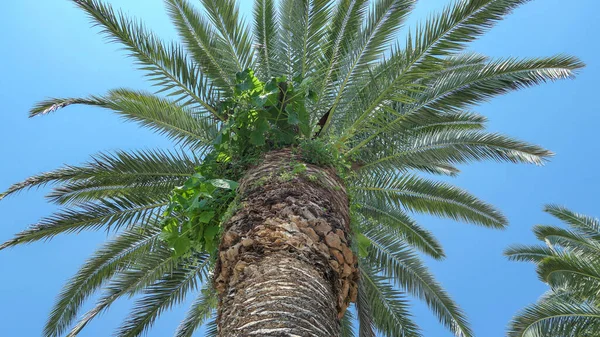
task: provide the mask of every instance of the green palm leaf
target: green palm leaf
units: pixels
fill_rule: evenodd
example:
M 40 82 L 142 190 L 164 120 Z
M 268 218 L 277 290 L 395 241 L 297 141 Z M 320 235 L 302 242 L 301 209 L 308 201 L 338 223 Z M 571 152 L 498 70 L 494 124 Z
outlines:
M 598 219 L 594 218 L 584 215 L 576 213 L 567 209 L 567 208 L 556 205 L 547 205 L 544 210 L 548 213 L 563 221 L 570 226 L 595 240 L 600 240 L 600 222 Z
M 215 43 L 215 48 L 224 52 L 228 57 L 219 61 L 227 65 L 227 69 L 237 72 L 242 71 L 252 65 L 253 59 L 252 40 L 249 32 L 246 28 L 239 15 L 239 9 L 235 0 L 201 0 L 202 3 L 210 20 L 218 33 Z
M 387 203 L 401 206 L 410 211 L 435 215 L 474 223 L 480 225 L 497 228 L 502 228 L 506 226 L 507 221 L 502 214 L 489 205 L 462 190 L 441 182 L 434 182 L 411 175 L 404 175 L 397 173 L 382 171 L 378 174 L 371 174 L 354 183 L 354 188 L 357 192 L 358 200 L 369 199 L 381 200 Z
M 372 313 L 373 324 L 382 335 L 388 337 L 403 336 L 408 337 L 415 336 L 421 336 L 420 330 L 416 324 L 412 321 L 409 309 L 409 304 L 404 294 L 396 289 L 388 283 L 386 278 L 379 275 L 373 270 L 370 261 L 361 261 L 361 278 L 360 287 Z
M 215 291 L 210 283 L 205 283 L 205 284 L 200 291 L 196 299 L 193 303 L 188 311 L 184 320 L 179 325 L 175 334 L 176 337 L 191 337 L 196 329 L 204 324 L 209 319 L 214 316 L 217 305 L 217 299 Z
M 172 271 L 167 274 L 153 284 L 145 288 L 143 297 L 137 301 L 133 310 L 127 319 L 119 329 L 116 336 L 138 336 L 146 331 L 150 328 L 160 313 L 171 308 L 185 299 L 187 293 L 198 288 L 198 282 L 202 282 L 205 277 L 209 263 L 209 259 L 203 256 L 199 261 L 183 261 Z
M 195 65 L 189 62 L 182 49 L 176 45 L 166 46 L 157 38 L 146 30 L 140 23 L 130 20 L 121 13 L 115 13 L 111 7 L 96 0 L 74 0 L 73 2 L 87 13 L 95 24 L 103 28 L 103 32 L 113 41 L 123 44 L 126 48 L 138 61 L 141 68 L 148 72 L 148 77 L 159 85 L 162 91 L 167 91 L 185 101 L 186 105 L 194 103 L 212 114 L 217 118 L 221 118 L 212 106 L 213 94 L 208 85 L 198 72 Z
M 340 323 L 341 327 L 340 336 L 343 337 L 356 337 L 356 335 L 353 328 L 353 322 L 354 322 L 356 318 L 352 311 L 347 309 L 342 318 Z
M 150 94 L 124 89 L 111 90 L 105 97 L 91 97 L 87 99 L 62 99 L 56 98 L 40 102 L 31 112 L 31 116 L 47 113 L 72 104 L 80 104 L 98 106 L 114 111 L 127 120 L 137 122 L 141 125 L 167 136 L 183 146 L 197 149 L 210 143 L 216 136 L 217 131 L 214 123 L 207 118 L 195 116 L 192 110 L 168 100 Z
M 22 182 L 13 185 L 0 195 L 0 199 L 7 196 L 27 189 L 38 188 L 48 185 L 61 184 L 49 195 L 50 199 L 59 203 L 64 203 L 83 196 L 85 201 L 107 195 L 99 193 L 101 188 L 110 187 L 116 190 L 120 187 L 167 186 L 174 187 L 188 178 L 200 161 L 184 153 L 171 152 L 158 150 L 147 150 L 130 152 L 119 151 L 112 153 L 101 153 L 92 157 L 90 161 L 80 166 L 73 166 L 69 165 L 59 169 L 33 176 Z M 97 194 L 92 193 L 95 187 Z M 90 193 L 86 198 L 85 192 Z
M 347 64 L 342 64 L 342 72 L 346 74 L 340 81 L 339 88 L 335 99 L 330 108 L 328 116 L 321 132 L 324 133 L 327 129 L 333 117 L 337 107 L 345 93 L 345 89 L 354 83 L 357 78 L 363 77 L 368 67 L 382 55 L 394 33 L 400 28 L 403 21 L 412 8 L 415 2 L 414 0 L 379 0 L 371 7 L 366 20 L 366 24 L 359 39 L 353 47 L 354 51 L 351 53 Z
M 324 49 L 328 46 L 328 42 L 323 42 L 327 35 L 328 22 L 332 17 L 333 0 L 282 0 L 281 5 L 281 29 L 275 51 L 276 63 L 276 71 L 292 78 L 297 76 L 302 79 L 309 78 L 318 71 L 317 64 L 322 61 Z
M 144 228 L 136 227 L 126 230 L 114 239 L 106 243 L 87 260 L 74 277 L 69 280 L 63 289 L 50 315 L 44 331 L 47 336 L 61 335 L 68 327 L 75 318 L 84 301 L 88 298 L 108 280 L 138 257 L 148 253 L 157 242 L 161 227 L 155 226 L 147 226 Z
M 450 72 L 436 79 L 426 91 L 418 97 L 416 106 L 408 110 L 424 108 L 447 112 L 460 110 L 467 106 L 483 102 L 493 97 L 515 90 L 528 87 L 549 81 L 553 81 L 573 77 L 575 71 L 583 67 L 582 61 L 570 56 L 559 55 L 546 58 L 522 59 L 513 58 L 497 60 L 488 63 L 477 72 Z
M 67 336 L 72 337 L 77 336 L 82 329 L 94 318 L 101 313 L 106 310 L 118 299 L 126 295 L 133 296 L 142 290 L 158 281 L 162 277 L 172 272 L 177 266 L 180 261 L 175 258 L 170 249 L 160 246 L 136 260 L 129 268 L 120 271 L 112 277 L 110 281 L 104 288 L 105 292 L 98 300 L 95 307 L 88 311 L 71 330 Z
M 275 48 L 278 41 L 277 29 L 278 25 L 274 0 L 255 0 L 253 9 L 254 17 L 254 35 L 256 43 L 258 70 L 266 80 L 271 78 L 277 61 Z
M 386 203 L 379 201 L 364 201 L 361 205 L 359 211 L 367 220 L 368 223 L 374 222 L 384 228 L 390 235 L 394 235 L 401 238 L 415 248 L 435 259 L 443 259 L 445 256 L 441 245 L 430 232 L 420 227 L 417 223 L 401 210 Z
M 452 331 L 455 335 L 463 337 L 472 336 L 471 330 L 462 311 L 436 281 L 413 251 L 400 240 L 390 237 L 383 231 L 372 229 L 364 234 L 370 241 L 369 254 L 366 262 L 382 270 L 383 275 L 391 279 L 394 283 L 425 302 L 438 318 L 442 324 Z
M 138 196 L 133 198 L 117 198 L 112 201 L 101 201 L 97 203 L 88 203 L 82 204 L 75 208 L 68 208 L 58 212 L 51 216 L 42 219 L 36 224 L 26 230 L 16 234 L 14 238 L 0 245 L 0 250 L 21 244 L 42 240 L 47 240 L 59 234 L 66 233 L 76 233 L 86 230 L 97 230 L 103 228 L 107 230 L 116 230 L 122 226 L 135 223 L 143 223 L 158 215 L 168 203 L 167 196 L 159 199 Z
M 535 235 L 539 240 L 544 241 L 553 246 L 562 247 L 570 251 L 576 252 L 596 254 L 600 252 L 600 243 L 595 240 L 591 239 L 584 234 L 581 234 L 575 231 L 549 226 L 535 226 L 533 230 Z
M 423 131 L 413 135 L 409 135 L 403 143 L 394 148 L 389 147 L 368 160 L 363 168 L 374 167 L 392 168 L 405 166 L 409 168 L 423 162 L 457 164 L 473 161 L 492 160 L 499 162 L 524 163 L 542 165 L 553 153 L 538 146 L 497 134 L 466 130 L 450 131 Z
M 356 305 L 356 309 L 358 317 L 359 327 L 359 337 L 375 337 L 375 328 L 372 313 L 372 309 L 369 302 L 369 298 L 365 290 L 365 286 L 361 284 L 365 281 L 362 281 L 362 275 L 359 281 L 358 292 Z
M 509 248 L 505 250 L 505 255 L 512 261 L 529 262 L 533 262 L 537 263 L 548 257 L 552 257 L 554 253 L 554 250 L 550 248 L 542 246 L 534 246 L 514 245 Z
M 356 132 L 371 115 L 379 107 L 387 100 L 393 99 L 397 92 L 405 89 L 407 85 L 420 78 L 427 77 L 429 72 L 440 70 L 439 58 L 463 50 L 464 46 L 482 34 L 518 6 L 529 0 L 472 0 L 470 1 L 458 1 L 447 7 L 439 15 L 433 16 L 417 29 L 415 37 L 409 36 L 407 46 L 400 52 L 393 55 L 401 60 L 388 62 L 389 67 L 396 68 L 392 80 L 385 87 L 369 104 L 351 126 L 344 131 L 342 138 L 346 139 Z
M 508 249 L 505 253 L 511 260 L 535 262 L 539 278 L 550 286 L 551 291 L 534 304 L 519 312 L 512 320 L 509 330 L 509 337 L 591 337 L 600 334 L 600 261 L 598 257 L 598 219 L 579 214 L 557 205 L 546 205 L 545 211 L 566 223 L 571 229 L 546 226 L 536 226 L 534 231 L 538 239 L 546 244 L 546 246 L 515 246 Z
M 341 62 L 350 51 L 351 42 L 355 39 L 356 33 L 359 29 L 361 20 L 365 13 L 367 6 L 367 0 L 342 0 L 338 5 L 335 12 L 332 17 L 330 26 L 325 41 L 322 61 L 315 67 L 318 71 L 315 75 L 319 80 L 317 87 L 319 99 L 315 105 L 319 114 L 311 117 L 314 119 L 321 118 L 325 113 L 328 103 L 332 97 L 332 84 L 335 80 Z
M 550 336 L 573 337 L 590 337 L 595 336 L 600 329 L 600 309 L 595 305 L 571 299 L 568 295 L 556 294 L 550 294 L 541 299 L 538 303 L 532 305 L 521 312 L 511 323 L 508 334 L 509 337 L 546 337 Z
M 215 32 L 202 15 L 186 0 L 167 0 L 166 2 L 168 11 L 171 18 L 187 48 L 202 71 L 210 80 L 224 92 L 229 92 L 233 88 L 235 69 L 229 69 L 227 65 L 236 64 L 236 59 L 231 59 L 226 62 L 222 62 L 223 58 L 232 56 L 224 51 L 217 49 L 214 36 Z
M 593 296 L 597 296 L 600 292 L 600 267 L 596 256 L 582 256 L 578 254 L 564 253 L 555 253 L 555 255 L 539 262 L 537 268 L 540 279 L 547 283 L 554 289 L 572 289 L 576 290 L 578 294 L 585 294 L 584 297 Z

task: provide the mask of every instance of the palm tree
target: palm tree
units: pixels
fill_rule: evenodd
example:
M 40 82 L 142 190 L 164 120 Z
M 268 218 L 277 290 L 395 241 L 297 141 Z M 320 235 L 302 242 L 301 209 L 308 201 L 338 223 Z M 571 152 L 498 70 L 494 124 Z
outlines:
M 505 253 L 511 260 L 532 262 L 536 264 L 539 278 L 550 286 L 551 290 L 536 303 L 526 308 L 515 317 L 511 323 L 509 337 L 590 337 L 600 335 L 600 258 L 600 221 L 556 205 L 547 205 L 544 210 L 563 222 L 570 228 L 538 225 L 534 229 L 535 236 L 545 245 L 533 246 L 515 246 L 508 249 Z
M 457 336 L 473 336 L 464 314 L 424 266 L 417 252 L 442 260 L 444 251 L 431 233 L 418 225 L 408 213 L 423 213 L 500 229 L 508 223 L 498 210 L 457 187 L 418 176 L 418 172 L 449 176 L 459 174 L 456 165 L 485 159 L 541 165 L 551 154 L 548 150 L 484 130 L 486 119 L 467 108 L 495 96 L 543 82 L 572 77 L 582 63 L 571 56 L 497 60 L 464 51 L 466 46 L 526 0 L 473 0 L 455 2 L 408 34 L 406 45 L 396 43 L 394 37 L 416 0 L 339 0 L 282 0 L 277 10 L 273 0 L 255 0 L 253 30 L 246 27 L 233 0 L 202 0 L 203 13 L 184 0 L 166 0 L 167 9 L 184 44 L 164 43 L 139 22 L 97 0 L 73 0 L 111 40 L 123 44 L 162 95 L 121 88 L 102 95 L 79 98 L 52 98 L 33 107 L 31 116 L 44 115 L 73 104 L 99 106 L 163 134 L 175 141 L 177 150 L 100 153 L 85 164 L 39 174 L 10 187 L 1 197 L 26 189 L 54 184 L 49 199 L 65 208 L 19 234 L 0 249 L 51 238 L 57 234 L 104 229 L 117 235 L 99 249 L 64 287 L 45 327 L 44 336 L 77 335 L 86 324 L 122 296 L 139 295 L 134 309 L 117 332 L 117 336 L 137 336 L 147 331 L 160 314 L 193 293 L 198 295 L 175 335 L 188 336 L 208 321 L 209 334 L 223 336 L 259 335 L 352 336 L 353 314 L 360 323 L 359 336 L 420 336 L 420 328 L 412 321 L 406 296 L 421 298 L 443 324 Z M 99 289 L 104 289 L 95 307 L 75 322 L 83 303 Z M 345 310 L 355 301 L 355 310 Z

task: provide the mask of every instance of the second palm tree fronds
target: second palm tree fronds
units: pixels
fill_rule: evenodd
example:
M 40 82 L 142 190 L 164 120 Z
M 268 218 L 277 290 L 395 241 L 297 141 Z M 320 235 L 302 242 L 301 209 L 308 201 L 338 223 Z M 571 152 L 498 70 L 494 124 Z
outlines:
M 509 337 L 591 337 L 600 335 L 600 221 L 596 218 L 576 213 L 566 208 L 549 204 L 544 210 L 565 224 L 568 228 L 538 225 L 534 229 L 535 236 L 545 244 L 536 246 L 515 246 L 508 249 L 505 254 L 512 260 L 536 263 L 539 278 L 550 286 L 550 290 L 536 303 L 526 308 L 511 321 Z

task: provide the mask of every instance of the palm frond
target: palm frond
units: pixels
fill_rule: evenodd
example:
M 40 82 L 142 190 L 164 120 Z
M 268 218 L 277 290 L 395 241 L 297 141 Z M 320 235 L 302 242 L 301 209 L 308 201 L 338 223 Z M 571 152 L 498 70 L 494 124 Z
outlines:
M 467 192 L 442 182 L 435 182 L 412 175 L 404 175 L 400 172 L 382 171 L 378 174 L 362 175 L 353 187 L 357 193 L 357 200 L 380 200 L 392 205 L 398 205 L 410 211 L 429 214 L 456 220 L 460 220 L 492 228 L 503 228 L 508 223 L 504 216 L 490 205 L 478 199 Z
M 211 282 L 206 282 L 200 291 L 196 299 L 192 304 L 186 315 L 185 319 L 181 322 L 176 331 L 175 336 L 178 337 L 192 337 L 195 330 L 212 317 L 214 316 L 217 303 L 216 293 L 212 286 Z
M 465 45 L 480 36 L 509 14 L 517 7 L 530 0 L 471 0 L 469 1 L 459 1 L 449 5 L 436 15 L 429 17 L 425 23 L 421 24 L 414 35 L 413 44 L 406 47 L 413 63 L 417 64 L 428 56 L 441 56 L 450 54 L 464 49 Z
M 545 246 L 532 246 L 518 245 L 514 245 L 505 250 L 504 254 L 512 261 L 528 262 L 532 262 L 539 263 L 544 259 L 553 256 L 555 251 Z
M 417 99 L 414 107 L 408 107 L 408 111 L 425 108 L 444 112 L 457 111 L 471 105 L 483 102 L 493 97 L 512 91 L 540 84 L 549 81 L 572 78 L 575 71 L 583 67 L 583 63 L 575 57 L 562 55 L 544 58 L 520 59 L 512 58 L 496 60 L 488 63 L 482 68 L 477 71 L 461 72 L 450 72 L 436 79 Z
M 22 182 L 13 185 L 0 195 L 0 199 L 12 194 L 32 188 L 39 188 L 48 185 L 61 184 L 49 196 L 51 200 L 63 204 L 80 197 L 85 201 L 92 199 L 98 200 L 103 194 L 96 195 L 92 193 L 94 188 L 113 187 L 168 186 L 180 184 L 194 172 L 194 168 L 200 164 L 200 160 L 185 153 L 157 150 L 146 150 L 129 152 L 119 151 L 111 153 L 100 153 L 94 156 L 85 164 L 78 166 L 69 165 L 59 169 L 33 176 Z M 85 199 L 85 192 L 90 192 L 89 199 Z
M 389 124 L 393 118 L 383 113 L 379 119 L 373 121 L 373 129 L 386 128 L 386 132 L 379 134 L 375 137 L 368 136 L 357 144 L 347 144 L 350 149 L 346 156 L 359 149 L 358 153 L 362 163 L 368 166 L 377 166 L 381 163 L 386 166 L 402 171 L 414 169 L 436 174 L 457 175 L 458 169 L 451 164 L 465 162 L 469 156 L 460 156 L 460 148 L 454 148 L 453 143 L 441 143 L 440 137 L 449 142 L 453 140 L 458 141 L 463 135 L 469 138 L 477 137 L 486 139 L 485 134 L 476 131 L 485 128 L 486 118 L 477 114 L 464 112 L 454 113 L 437 113 L 423 110 L 401 116 L 400 122 L 393 125 Z M 440 153 L 436 158 L 431 157 L 419 158 L 422 152 Z M 476 146 L 485 146 L 480 138 L 478 144 L 463 143 L 463 147 Z M 450 152 L 449 147 L 456 153 L 448 159 L 441 155 Z M 396 114 L 396 110 L 388 109 L 392 115 Z M 522 142 L 512 141 L 517 144 L 526 145 Z
M 560 294 L 549 294 L 536 303 L 526 308 L 515 317 L 511 323 L 508 333 L 508 337 L 546 337 L 550 336 L 573 337 L 594 337 L 600 329 L 600 309 L 591 303 L 581 302 L 566 295 Z
M 344 315 L 340 321 L 340 337 L 356 337 L 353 326 L 353 322 L 357 319 L 352 311 L 353 310 L 348 309 L 344 314 Z
M 280 73 L 292 78 L 297 77 L 303 80 L 311 77 L 316 70 L 316 65 L 322 60 L 324 49 L 328 47 L 328 42 L 323 42 L 326 37 L 328 24 L 332 17 L 332 0 L 283 0 L 280 5 L 281 11 L 279 42 L 276 46 L 277 65 L 276 70 Z M 318 82 L 318 77 L 312 79 Z
M 386 232 L 375 229 L 371 229 L 363 234 L 370 240 L 369 254 L 366 261 L 361 265 L 370 265 L 381 270 L 382 274 L 407 292 L 424 301 L 438 318 L 440 322 L 457 336 L 462 337 L 472 336 L 473 334 L 464 314 L 458 306 L 440 286 L 417 256 L 405 243 L 398 239 L 389 237 Z
M 136 302 L 133 310 L 118 331 L 115 336 L 126 337 L 130 337 L 139 336 L 146 332 L 153 324 L 156 319 L 163 311 L 171 308 L 175 305 L 181 303 L 186 297 L 187 293 L 198 288 L 198 283 L 205 279 L 210 259 L 206 256 L 201 256 L 198 261 L 182 261 L 175 269 L 164 276 L 153 284 L 145 288 L 143 292 L 143 297 Z
M 221 119 L 214 107 L 214 94 L 208 83 L 199 72 L 196 65 L 190 62 L 180 46 L 174 44 L 166 46 L 140 23 L 128 18 L 122 13 L 115 13 L 111 6 L 96 0 L 72 0 L 75 4 L 87 13 L 95 24 L 103 28 L 102 32 L 108 36 L 111 41 L 118 42 L 124 45 L 126 50 L 138 60 L 140 67 L 148 73 L 148 77 L 160 87 L 162 91 L 168 91 L 186 104 L 193 104 L 198 105 L 216 118 Z
M 600 253 L 600 244 L 598 241 L 591 239 L 583 234 L 573 231 L 555 227 L 538 225 L 533 228 L 534 233 L 539 240 L 543 241 L 552 246 L 561 247 L 569 251 L 579 253 L 586 254 L 584 253 L 596 254 Z
M 74 337 L 94 318 L 106 310 L 118 299 L 127 295 L 130 297 L 136 294 L 141 290 L 153 284 L 162 277 L 172 272 L 180 262 L 179 259 L 175 258 L 170 249 L 163 246 L 157 246 L 147 254 L 144 254 L 126 269 L 120 271 L 114 275 L 104 289 L 104 291 L 94 307 L 86 313 L 70 331 L 67 337 Z
M 598 236 L 598 220 L 569 210 L 565 207 L 554 205 L 547 205 L 544 210 L 569 225 L 569 229 L 546 226 L 536 226 L 534 231 L 538 239 L 546 243 L 546 246 L 516 246 L 505 252 L 511 259 L 521 261 L 530 261 L 536 264 L 539 278 L 550 286 L 551 290 L 536 303 L 517 314 L 510 324 L 509 337 L 588 337 L 597 336 L 600 331 L 600 268 Z
M 427 130 L 428 131 L 457 130 L 480 130 L 484 129 L 488 119 L 484 116 L 475 113 L 460 111 L 462 112 L 434 113 L 421 111 L 417 113 L 405 114 L 402 123 L 402 128 L 414 132 Z
M 403 105 L 399 112 L 397 117 L 385 119 L 383 124 L 377 122 L 378 114 L 372 114 L 362 125 L 368 128 L 370 136 L 349 152 L 355 151 L 377 137 L 382 133 L 395 129 L 396 125 L 404 123 L 405 116 L 420 110 L 431 110 L 438 113 L 458 112 L 468 106 L 485 101 L 493 97 L 512 91 L 546 82 L 573 77 L 576 70 L 583 67 L 583 63 L 576 58 L 568 56 L 559 55 L 554 57 L 519 60 L 515 59 L 497 60 L 467 71 L 456 71 L 444 72 L 433 81 L 428 83 L 426 89 L 411 99 L 411 103 Z
M 54 203 L 71 207 L 92 202 L 96 200 L 115 201 L 122 199 L 133 199 L 140 195 L 164 196 L 170 194 L 175 187 L 182 185 L 185 180 L 178 179 L 176 180 L 167 180 L 150 185 L 134 185 L 130 186 L 116 185 L 118 186 L 98 184 L 98 182 L 83 182 L 69 183 L 55 188 L 46 196 Z
M 351 50 L 353 43 L 360 28 L 360 23 L 365 14 L 368 4 L 367 0 L 341 0 L 338 4 L 336 9 L 332 17 L 328 32 L 325 37 L 325 41 L 323 57 L 316 67 L 317 71 L 317 87 L 318 100 L 315 105 L 318 114 L 310 117 L 317 120 L 322 117 L 329 108 L 331 104 L 327 104 L 332 98 L 333 84 L 343 59 Z
M 252 38 L 241 19 L 239 9 L 235 0 L 201 0 L 207 14 L 217 33 L 216 35 L 215 48 L 229 56 L 219 61 L 227 65 L 227 68 L 234 73 L 242 71 L 249 67 L 253 64 L 253 57 Z
M 215 32 L 209 24 L 199 12 L 186 0 L 167 0 L 166 3 L 168 12 L 179 34 L 195 61 L 200 67 L 202 73 L 206 75 L 214 85 L 218 87 L 223 93 L 230 93 L 235 83 L 234 81 L 235 69 L 229 69 L 228 66 L 236 63 L 235 59 L 231 59 L 226 62 L 221 62 L 225 58 L 232 57 L 229 53 L 224 52 L 216 48 Z
M 103 228 L 107 230 L 116 230 L 122 226 L 135 223 L 144 223 L 153 217 L 157 216 L 168 203 L 168 194 L 159 199 L 140 196 L 129 198 L 116 198 L 110 201 L 100 201 L 96 203 L 88 203 L 82 204 L 75 208 L 67 208 L 41 220 L 37 224 L 33 225 L 28 229 L 16 234 L 14 238 L 0 245 L 0 250 L 22 244 L 42 240 L 48 240 L 59 234 L 66 233 L 76 233 L 86 230 L 97 230 Z
M 359 337 L 376 337 L 375 332 L 375 328 L 373 320 L 373 314 L 372 309 L 369 302 L 369 298 L 366 292 L 365 287 L 362 283 L 363 283 L 362 276 L 359 280 L 358 287 L 358 292 L 356 304 L 356 309 L 358 318 L 359 328 Z
M 277 14 L 274 0 L 255 0 L 253 9 L 254 17 L 254 35 L 257 53 L 257 71 L 266 79 L 270 79 L 276 67 L 277 58 L 275 49 L 278 42 L 278 35 L 277 28 L 279 27 Z
M 75 318 L 84 301 L 88 298 L 116 273 L 140 256 L 147 253 L 156 243 L 161 229 L 156 226 L 150 225 L 143 228 L 135 227 L 127 230 L 120 234 L 114 239 L 106 243 L 98 250 L 94 254 L 67 283 L 62 290 L 45 326 L 44 331 L 45 336 L 58 336 L 62 335 Z
M 404 294 L 396 289 L 388 283 L 386 277 L 380 276 L 373 268 L 372 264 L 363 260 L 360 265 L 361 277 L 360 287 L 362 288 L 364 299 L 367 303 L 371 311 L 372 321 L 378 332 L 387 337 L 394 337 L 398 336 L 411 337 L 421 336 L 420 328 L 412 321 L 409 309 L 409 304 Z M 361 289 L 359 289 L 359 297 L 361 294 Z M 369 337 L 369 334 L 364 335 Z
M 407 169 L 413 167 L 418 168 L 418 163 L 436 163 L 452 165 L 485 160 L 493 160 L 499 162 L 524 163 L 539 165 L 543 165 L 554 153 L 539 146 L 498 134 L 467 130 L 451 130 L 429 131 L 425 130 L 411 135 L 409 134 L 403 142 L 386 148 L 378 146 L 382 151 L 365 158 L 365 164 L 363 168 Z
M 421 227 L 411 218 L 407 214 L 397 207 L 390 206 L 390 204 L 375 200 L 366 200 L 361 203 L 358 211 L 366 218 L 368 222 L 375 222 L 375 225 L 380 225 L 391 235 L 401 238 L 413 247 L 435 259 L 443 259 L 445 256 L 441 245 L 430 232 Z
M 213 316 L 206 325 L 205 337 L 217 337 L 218 333 L 218 327 L 217 323 L 216 316 Z
M 390 57 L 385 57 L 376 65 L 369 69 L 368 75 L 360 79 L 357 88 L 351 91 L 351 96 L 344 101 L 347 102 L 344 112 L 344 118 L 339 119 L 340 129 L 345 130 L 367 109 L 369 105 L 396 77 L 395 69 L 401 67 L 404 63 L 398 55 L 402 50 L 397 44 L 392 50 Z M 483 68 L 488 60 L 486 56 L 474 53 L 460 53 L 462 54 L 450 55 L 440 61 L 439 68 L 431 71 L 425 76 L 416 80 L 412 89 L 417 93 L 423 92 L 430 83 L 434 83 L 436 79 L 450 73 L 457 72 L 476 72 Z M 397 97 L 399 101 L 403 97 L 409 102 L 414 103 L 414 98 L 410 94 L 411 91 L 408 87 L 407 92 L 399 91 Z M 403 104 L 393 103 L 390 105 L 401 114 L 406 114 Z M 351 137 L 345 136 L 344 140 Z M 389 105 L 382 105 L 383 108 Z
M 584 215 L 576 213 L 564 207 L 556 205 L 547 205 L 544 209 L 544 211 L 563 221 L 577 230 L 587 235 L 596 240 L 600 240 L 600 222 L 598 219 L 594 218 Z
M 142 92 L 123 89 L 112 90 L 105 96 L 91 97 L 87 99 L 55 98 L 40 102 L 31 110 L 31 116 L 48 113 L 72 104 L 80 104 L 98 106 L 114 111 L 126 120 L 136 122 L 148 128 L 166 136 L 181 145 L 193 149 L 198 149 L 211 143 L 217 132 L 216 125 L 210 118 L 194 116 L 194 111 L 172 101 Z
M 370 65 L 381 57 L 383 53 L 387 48 L 390 41 L 401 26 L 403 21 L 410 12 L 416 0 L 379 0 L 372 5 L 366 19 L 366 24 L 359 37 L 348 56 L 348 60 L 341 67 L 340 72 L 345 74 L 340 80 L 335 99 L 329 110 L 327 118 L 322 128 L 321 133 L 325 133 L 328 128 L 337 108 L 345 94 L 346 88 L 365 75 L 365 73 Z
M 372 100 L 359 117 L 355 119 L 354 123 L 343 132 L 343 138 L 347 139 L 361 127 L 365 120 L 369 118 L 373 112 L 388 100 L 392 99 L 400 91 L 421 78 L 426 77 L 429 72 L 436 72 L 440 70 L 440 57 L 447 56 L 462 50 L 467 43 L 472 41 L 490 28 L 515 8 L 529 0 L 473 0 L 469 1 L 457 1 L 448 6 L 438 14 L 429 18 L 426 22 L 418 27 L 414 36 L 409 34 L 406 47 L 392 56 L 400 60 L 393 60 L 387 63 L 393 70 L 387 72 L 393 73 L 391 82 Z
M 552 257 L 544 259 L 538 263 L 537 271 L 540 278 L 554 289 L 572 289 L 574 293 L 583 296 L 581 297 L 597 296 L 600 291 L 600 265 L 596 256 L 588 257 L 574 254 L 570 253 L 557 253 Z

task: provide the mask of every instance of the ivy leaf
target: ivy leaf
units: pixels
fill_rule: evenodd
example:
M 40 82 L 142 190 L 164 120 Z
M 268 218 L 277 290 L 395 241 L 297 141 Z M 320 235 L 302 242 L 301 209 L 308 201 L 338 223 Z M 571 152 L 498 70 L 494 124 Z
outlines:
M 365 258 L 368 254 L 368 248 L 370 247 L 371 243 L 369 239 L 365 235 L 358 233 L 360 234 L 356 234 L 356 240 L 358 248 L 358 251 L 359 257 Z
M 172 246 L 175 252 L 176 257 L 177 256 L 181 256 L 188 252 L 191 246 L 191 242 L 189 238 L 186 236 L 181 236 L 176 239 L 173 242 Z
M 216 225 L 211 225 L 204 228 L 204 235 L 205 247 L 206 251 L 211 252 L 216 249 L 217 245 L 217 237 L 219 233 L 220 229 L 220 227 Z
M 279 88 L 277 80 L 273 78 L 267 82 L 264 87 L 264 94 L 259 97 L 266 99 L 265 100 L 265 102 L 263 106 L 276 106 L 278 105 L 279 93 Z
M 291 105 L 287 105 L 285 109 L 288 115 L 288 123 L 291 125 L 297 125 L 300 121 L 298 113 Z
M 265 137 L 264 133 L 269 129 L 269 125 L 266 119 L 264 118 L 260 118 L 256 121 L 255 128 L 250 134 L 250 140 L 251 144 L 258 146 L 261 146 L 265 144 Z
M 265 144 L 265 137 L 263 133 L 255 131 L 253 131 L 250 135 L 250 141 L 252 145 L 261 146 Z
M 272 130 L 273 139 L 274 143 L 278 145 L 279 146 L 283 146 L 287 145 L 292 144 L 295 138 L 295 135 L 289 132 L 284 132 L 278 129 L 273 129 L 275 130 Z
M 231 180 L 223 179 L 213 179 L 208 181 L 209 183 L 218 188 L 234 190 L 240 185 L 236 182 Z
M 174 218 L 168 218 L 164 220 L 165 225 L 162 230 L 160 236 L 164 241 L 170 242 L 175 239 L 179 236 L 178 230 L 179 230 L 177 222 Z
M 215 214 L 215 212 L 213 211 L 204 211 L 198 215 L 197 220 L 201 223 L 207 224 L 208 223 L 212 220 Z
M 184 188 L 187 189 L 192 189 L 199 186 L 201 182 L 201 180 L 197 177 L 195 175 L 190 178 L 184 183 Z
M 275 78 L 271 78 L 265 85 L 264 87 L 264 91 L 268 93 L 273 92 L 278 92 L 279 88 L 278 90 L 277 80 Z
M 257 108 L 263 108 L 269 99 L 268 95 L 259 95 L 252 98 L 252 104 Z
M 240 94 L 244 92 L 259 90 L 262 90 L 262 83 L 254 74 L 253 70 L 247 69 L 243 71 L 236 74 L 236 79 L 238 83 L 235 87 L 236 93 Z
M 303 135 L 308 136 L 310 135 L 309 119 L 310 119 L 309 115 L 307 111 L 303 100 L 295 100 L 287 105 L 285 109 L 288 115 L 288 123 L 292 125 L 298 125 L 300 130 Z

